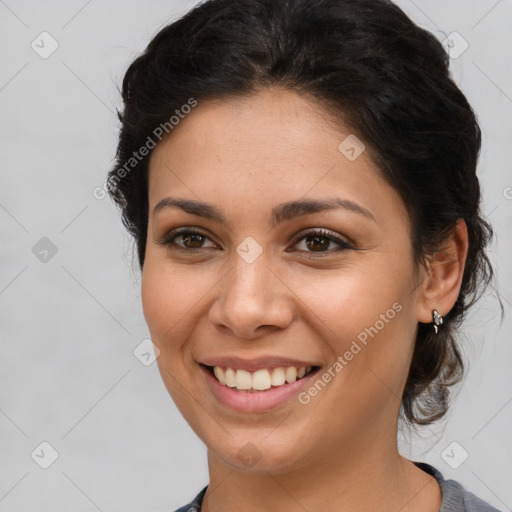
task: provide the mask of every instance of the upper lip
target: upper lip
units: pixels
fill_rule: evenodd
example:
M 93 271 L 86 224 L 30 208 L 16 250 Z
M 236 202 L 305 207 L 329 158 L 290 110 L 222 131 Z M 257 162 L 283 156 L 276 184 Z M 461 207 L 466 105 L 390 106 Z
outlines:
M 298 368 L 312 366 L 320 366 L 312 362 L 304 361 L 276 356 L 268 356 L 251 359 L 245 359 L 233 356 L 228 356 L 226 357 L 218 357 L 201 360 L 200 363 L 207 366 L 217 366 L 227 368 L 240 369 L 248 371 L 255 371 L 261 369 L 267 369 L 283 367 L 286 368 L 292 366 Z

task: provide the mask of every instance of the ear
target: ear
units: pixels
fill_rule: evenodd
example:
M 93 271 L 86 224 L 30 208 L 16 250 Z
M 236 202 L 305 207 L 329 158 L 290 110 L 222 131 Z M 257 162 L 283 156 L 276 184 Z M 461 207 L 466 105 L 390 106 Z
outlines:
M 432 311 L 437 310 L 442 317 L 451 310 L 458 297 L 463 277 L 468 248 L 468 239 L 467 226 L 463 219 L 458 219 L 457 223 L 445 244 L 438 252 L 434 253 L 428 265 L 428 271 L 424 277 L 418 304 L 418 321 L 424 323 L 432 323 Z

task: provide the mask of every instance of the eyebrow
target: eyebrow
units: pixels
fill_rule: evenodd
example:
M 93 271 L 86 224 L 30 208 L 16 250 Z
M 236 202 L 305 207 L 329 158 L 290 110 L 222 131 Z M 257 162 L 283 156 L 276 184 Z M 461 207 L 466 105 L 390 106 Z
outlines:
M 288 221 L 300 216 L 341 208 L 361 215 L 375 222 L 377 222 L 373 214 L 367 209 L 357 203 L 350 200 L 338 198 L 330 198 L 319 200 L 301 200 L 286 202 L 276 206 L 272 210 L 272 226 L 274 227 L 286 221 Z M 213 205 L 199 201 L 188 199 L 182 199 L 167 197 L 160 201 L 154 208 L 153 215 L 165 208 L 172 207 L 178 207 L 187 213 L 206 218 L 222 223 L 226 224 L 226 217 L 221 209 Z

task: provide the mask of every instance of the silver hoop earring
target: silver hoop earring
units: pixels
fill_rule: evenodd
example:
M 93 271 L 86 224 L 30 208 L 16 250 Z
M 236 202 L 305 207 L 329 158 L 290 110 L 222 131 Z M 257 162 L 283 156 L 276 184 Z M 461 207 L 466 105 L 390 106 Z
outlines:
M 442 323 L 443 325 L 443 316 L 439 314 L 437 310 L 433 310 L 433 314 L 432 312 L 433 318 L 433 325 L 435 334 L 438 334 L 438 328 Z

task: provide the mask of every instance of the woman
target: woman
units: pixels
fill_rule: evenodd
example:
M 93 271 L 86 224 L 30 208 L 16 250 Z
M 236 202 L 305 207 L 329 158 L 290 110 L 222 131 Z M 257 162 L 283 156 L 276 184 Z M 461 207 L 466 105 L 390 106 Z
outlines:
M 398 453 L 396 437 L 400 418 L 411 426 L 432 424 L 447 412 L 450 386 L 461 380 L 463 368 L 455 331 L 467 309 L 493 276 L 485 251 L 493 231 L 480 215 L 480 187 L 475 173 L 481 134 L 472 109 L 448 74 L 448 57 L 437 39 L 414 24 L 394 3 L 377 0 L 209 0 L 162 30 L 129 68 L 124 79 L 122 123 L 116 163 L 109 176 L 109 192 L 122 210 L 124 223 L 136 240 L 142 276 L 142 307 L 154 343 L 159 349 L 158 365 L 166 387 L 188 423 L 207 446 L 210 483 L 181 511 L 366 510 L 413 512 L 496 510 L 428 464 L 407 460 Z

